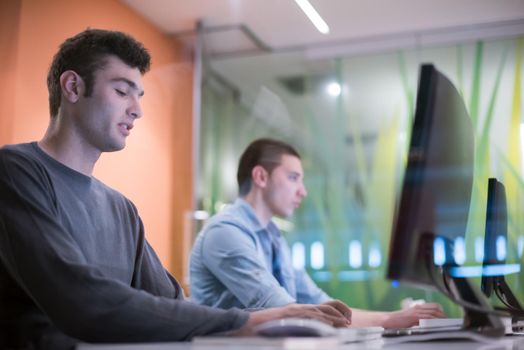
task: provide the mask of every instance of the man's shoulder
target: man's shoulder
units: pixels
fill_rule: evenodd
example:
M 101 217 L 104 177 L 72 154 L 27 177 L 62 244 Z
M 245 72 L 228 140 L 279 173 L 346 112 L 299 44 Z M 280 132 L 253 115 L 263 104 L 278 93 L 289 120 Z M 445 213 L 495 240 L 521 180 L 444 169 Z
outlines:
M 208 223 L 206 225 L 208 229 L 215 227 L 222 226 L 230 226 L 235 227 L 243 231 L 249 231 L 249 232 L 253 230 L 253 225 L 250 219 L 243 214 L 241 208 L 235 205 L 231 205 L 209 219 Z
M 239 213 L 231 208 L 226 208 L 209 219 L 205 226 L 198 235 L 195 245 L 194 251 L 198 251 L 210 249 L 216 250 L 219 245 L 223 249 L 231 249 L 236 246 L 241 242 L 250 242 L 256 245 L 257 240 L 255 231 L 249 221 Z
M 7 160 L 19 158 L 24 158 L 33 159 L 35 158 L 35 154 L 33 146 L 33 143 L 20 143 L 18 144 L 10 144 L 0 147 L 0 156 L 3 160 Z
M 3 168 L 5 173 L 9 174 L 9 178 L 15 178 L 22 173 L 32 174 L 31 177 L 36 176 L 40 179 L 43 177 L 49 177 L 51 169 L 55 169 L 53 162 L 49 161 L 48 157 L 42 154 L 35 142 L 26 143 L 11 144 L 0 147 L 0 163 L 2 166 L 1 173 Z M 133 202 L 117 190 L 111 187 L 95 177 L 91 177 L 91 185 L 94 185 L 94 188 L 105 193 L 113 199 L 124 204 L 127 208 L 136 213 L 137 211 Z M 66 167 L 63 165 L 57 168 L 62 170 L 53 174 L 61 174 Z
M 35 149 L 33 143 L 23 143 L 19 144 L 14 144 L 6 145 L 0 148 L 0 163 L 3 169 L 9 169 L 9 171 L 14 171 L 15 173 L 17 169 L 38 168 L 42 168 L 38 155 Z

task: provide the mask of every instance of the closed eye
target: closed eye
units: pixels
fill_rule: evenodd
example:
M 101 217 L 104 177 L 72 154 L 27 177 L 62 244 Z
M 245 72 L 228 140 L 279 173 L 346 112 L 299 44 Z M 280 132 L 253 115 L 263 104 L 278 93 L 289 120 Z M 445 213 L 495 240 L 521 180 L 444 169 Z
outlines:
M 125 92 L 118 89 L 115 89 L 115 90 L 118 95 L 123 97 L 127 95 Z
M 298 181 L 299 177 L 299 175 L 294 174 L 287 177 L 292 181 Z

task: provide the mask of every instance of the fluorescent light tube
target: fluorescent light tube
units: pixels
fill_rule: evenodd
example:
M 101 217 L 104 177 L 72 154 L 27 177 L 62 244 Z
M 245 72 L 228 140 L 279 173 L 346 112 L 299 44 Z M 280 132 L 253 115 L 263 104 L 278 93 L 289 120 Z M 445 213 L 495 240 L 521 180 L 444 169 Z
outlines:
M 317 30 L 323 34 L 328 34 L 330 30 L 327 24 L 309 2 L 308 0 L 294 0 L 314 25 L 317 29 Z

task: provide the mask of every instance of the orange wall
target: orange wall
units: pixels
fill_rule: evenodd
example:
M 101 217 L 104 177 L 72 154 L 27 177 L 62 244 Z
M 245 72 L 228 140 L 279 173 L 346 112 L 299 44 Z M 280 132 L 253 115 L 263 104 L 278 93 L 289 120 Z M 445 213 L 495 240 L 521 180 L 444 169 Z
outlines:
M 136 204 L 145 225 L 147 238 L 163 262 L 178 278 L 182 277 L 185 255 L 182 248 L 184 215 L 192 206 L 191 138 L 192 102 L 192 83 L 193 65 L 182 56 L 183 49 L 173 39 L 165 35 L 125 5 L 115 0 L 72 1 L 68 0 L 11 0 L 11 6 L 2 5 L 0 20 L 10 19 L 10 32 L 0 34 L 0 48 L 9 47 L 8 54 L 2 58 L 2 75 L 8 79 L 0 91 L 0 104 L 2 108 L 0 116 L 0 144 L 24 142 L 41 139 L 47 126 L 49 115 L 47 98 L 46 77 L 49 64 L 60 43 L 65 39 L 88 27 L 125 31 L 143 43 L 149 50 L 152 56 L 152 70 L 144 76 L 145 95 L 143 101 L 144 116 L 136 122 L 124 151 L 103 155 L 95 169 L 95 176 L 123 193 Z
M 21 2 L 20 0 L 15 0 L 11 1 L 0 1 L 0 71 L 2 79 L 2 84 L 0 84 L 0 145 L 6 143 L 11 137 L 13 116 L 15 104 L 14 99 L 15 94 L 13 88 L 16 82 L 17 51 L 18 43 L 19 22 Z

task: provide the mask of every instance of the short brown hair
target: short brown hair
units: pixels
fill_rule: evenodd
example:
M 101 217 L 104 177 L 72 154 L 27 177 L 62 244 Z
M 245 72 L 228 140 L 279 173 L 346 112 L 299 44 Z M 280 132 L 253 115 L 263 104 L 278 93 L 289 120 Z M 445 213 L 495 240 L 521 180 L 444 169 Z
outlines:
M 248 194 L 251 189 L 252 180 L 251 175 L 253 168 L 258 165 L 262 166 L 269 173 L 280 164 L 282 155 L 291 155 L 300 159 L 299 153 L 290 145 L 284 142 L 268 138 L 262 138 L 254 141 L 248 146 L 240 157 L 237 175 L 237 180 L 239 188 L 239 195 L 244 196 Z

